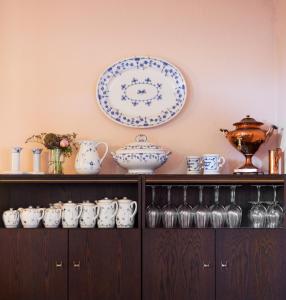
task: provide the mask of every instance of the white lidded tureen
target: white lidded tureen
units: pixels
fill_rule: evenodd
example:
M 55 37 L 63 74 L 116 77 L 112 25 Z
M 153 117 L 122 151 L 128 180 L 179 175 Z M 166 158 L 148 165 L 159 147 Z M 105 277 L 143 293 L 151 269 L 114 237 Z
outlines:
M 120 166 L 128 170 L 128 174 L 153 174 L 154 170 L 163 165 L 167 161 L 168 157 L 171 153 L 171 151 L 165 150 L 158 146 L 147 142 L 147 137 L 144 135 L 138 135 L 135 139 L 136 142 L 131 143 L 117 150 L 115 153 L 111 152 L 114 159 Z

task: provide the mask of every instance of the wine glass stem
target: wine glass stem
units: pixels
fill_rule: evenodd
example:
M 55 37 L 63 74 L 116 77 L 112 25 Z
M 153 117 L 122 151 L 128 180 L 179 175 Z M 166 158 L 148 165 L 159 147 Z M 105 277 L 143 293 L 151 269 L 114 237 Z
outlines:
M 203 200 L 203 186 L 199 186 L 199 203 L 202 204 Z
M 218 203 L 219 201 L 219 186 L 215 186 L 215 203 Z
M 235 204 L 235 198 L 236 186 L 231 186 L 231 203 Z
M 183 204 L 186 205 L 187 203 L 187 186 L 184 186 L 184 193 Z
M 152 186 L 152 206 L 156 205 L 155 204 L 155 192 L 156 194 L 155 190 L 155 186 Z
M 260 203 L 261 195 L 261 187 L 259 186 L 257 186 L 257 202 Z
M 274 195 L 273 200 L 274 204 L 278 203 L 277 202 L 277 186 L 273 186 L 273 193 L 274 193 L 273 197 Z
M 171 204 L 171 186 L 168 186 L 168 199 L 167 197 L 168 201 L 168 206 L 172 205 Z

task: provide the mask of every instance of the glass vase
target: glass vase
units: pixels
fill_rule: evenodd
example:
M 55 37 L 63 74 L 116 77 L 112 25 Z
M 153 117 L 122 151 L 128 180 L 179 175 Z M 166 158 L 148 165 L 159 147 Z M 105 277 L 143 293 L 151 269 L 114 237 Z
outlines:
M 63 165 L 64 159 L 62 150 L 58 148 L 54 148 L 56 149 L 50 149 L 49 152 L 49 171 L 48 169 L 49 174 L 63 174 Z

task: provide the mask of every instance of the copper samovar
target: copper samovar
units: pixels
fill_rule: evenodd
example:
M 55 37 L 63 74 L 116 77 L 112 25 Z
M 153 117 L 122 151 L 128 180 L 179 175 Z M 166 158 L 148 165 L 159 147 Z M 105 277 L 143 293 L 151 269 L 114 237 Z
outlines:
M 252 160 L 252 156 L 256 153 L 260 146 L 270 138 L 274 130 L 278 128 L 273 124 L 268 130 L 264 130 L 260 127 L 265 124 L 259 122 L 248 115 L 240 121 L 233 124 L 236 128 L 232 131 L 225 129 L 220 129 L 220 131 L 224 133 L 226 137 L 233 146 L 245 156 L 246 160 L 244 165 L 238 169 L 234 169 L 234 173 L 258 173 L 259 171 L 257 167 L 253 165 Z

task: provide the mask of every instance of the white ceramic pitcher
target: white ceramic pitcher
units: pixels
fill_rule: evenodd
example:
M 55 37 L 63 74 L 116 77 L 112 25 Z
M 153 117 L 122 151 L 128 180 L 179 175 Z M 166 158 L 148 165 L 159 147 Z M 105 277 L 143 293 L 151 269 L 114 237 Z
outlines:
M 106 198 L 103 199 L 95 201 L 99 208 L 99 212 L 98 223 L 97 221 L 98 228 L 113 228 L 115 225 L 115 217 L 118 211 L 118 203 L 117 201 Z
M 13 210 L 15 209 L 11 208 L 8 210 L 4 211 L 4 212 L 2 216 L 3 221 L 6 228 L 17 228 L 19 224 L 19 222 L 20 214 L 18 210 Z
M 75 162 L 75 169 L 78 174 L 95 174 L 99 173 L 101 166 L 102 163 L 106 156 L 108 152 L 108 145 L 104 142 L 98 142 L 90 140 L 84 140 L 79 142 L 80 148 L 77 154 Z M 102 144 L 105 146 L 105 151 L 104 155 L 100 158 L 97 151 L 98 146 Z
M 29 208 L 19 208 L 18 211 L 20 212 L 20 216 L 21 222 L 24 228 L 37 228 L 44 215 L 44 208 L 34 208 L 31 206 L 27 207 Z
M 137 203 L 138 202 L 127 199 L 127 197 L 122 198 L 124 199 L 119 199 L 118 202 L 118 212 L 116 216 L 116 224 L 118 228 L 130 228 L 134 227 L 134 218 L 137 212 Z
M 63 228 L 74 228 L 78 227 L 79 218 L 80 218 L 82 211 L 82 205 L 80 204 L 73 203 L 72 201 L 68 201 L 68 202 L 63 204 L 62 213 L 62 224 Z

